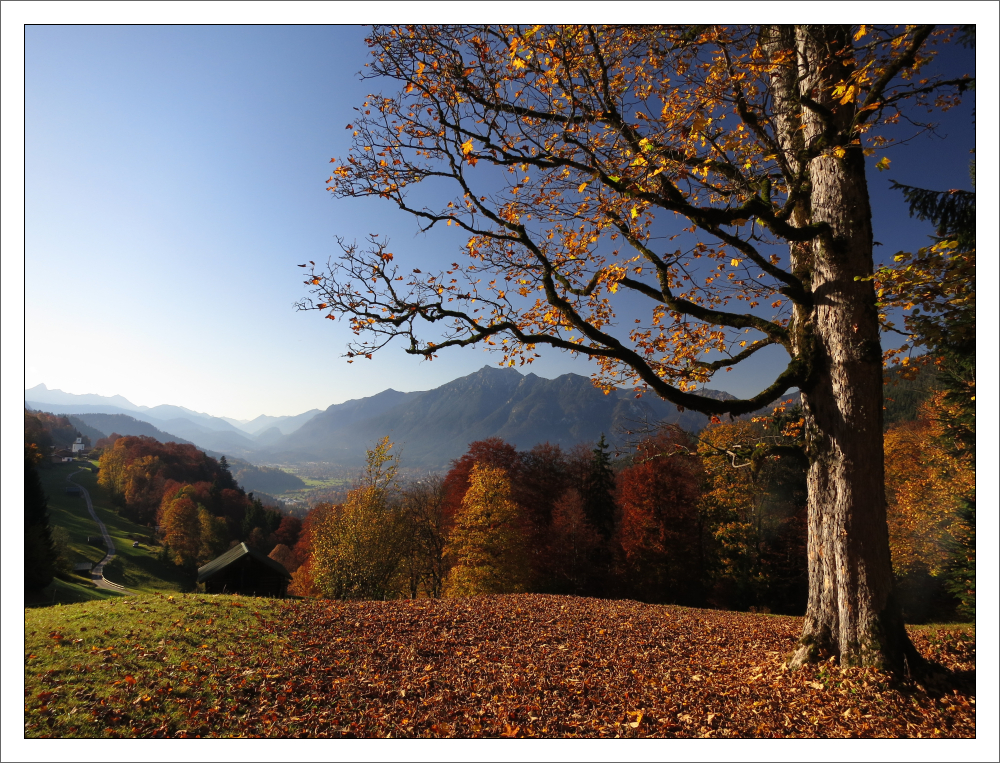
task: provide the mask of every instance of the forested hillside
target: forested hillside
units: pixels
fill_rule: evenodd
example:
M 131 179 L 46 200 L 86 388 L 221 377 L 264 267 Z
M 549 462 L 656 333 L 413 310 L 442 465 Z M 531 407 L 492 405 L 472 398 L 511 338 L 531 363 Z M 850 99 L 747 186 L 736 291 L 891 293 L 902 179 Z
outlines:
M 237 483 L 224 456 L 217 460 L 189 445 L 170 443 L 162 444 L 147 437 L 121 437 L 106 447 L 101 455 L 99 484 L 106 488 L 123 515 L 137 522 L 160 528 L 165 557 L 192 571 L 227 550 L 235 542 L 243 541 L 267 554 L 278 544 L 294 545 L 298 539 L 299 521 L 264 507 L 260 499 L 252 498 Z
M 105 438 L 114 434 L 125 436 L 141 436 L 150 437 L 162 443 L 173 442 L 189 445 L 189 441 L 161 430 L 149 423 L 125 414 L 91 413 L 79 413 L 71 417 L 103 432 Z
M 51 447 L 66 448 L 72 445 L 78 437 L 84 437 L 87 445 L 91 445 L 91 437 L 80 430 L 78 426 L 66 416 L 60 416 L 40 411 L 31 411 L 24 409 L 24 429 L 25 443 L 35 445 L 40 455 L 48 456 Z

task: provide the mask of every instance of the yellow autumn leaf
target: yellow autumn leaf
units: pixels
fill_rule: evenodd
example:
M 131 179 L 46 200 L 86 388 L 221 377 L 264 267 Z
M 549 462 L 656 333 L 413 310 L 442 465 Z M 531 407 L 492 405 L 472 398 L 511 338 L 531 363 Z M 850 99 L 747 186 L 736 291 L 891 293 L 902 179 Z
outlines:
M 637 218 L 639 214 L 639 212 L 637 208 L 633 207 L 631 210 L 631 217 L 633 220 Z
M 578 192 L 581 193 L 585 190 L 588 184 L 588 182 L 584 182 L 583 184 L 582 182 L 578 188 Z
M 879 171 L 883 171 L 888 170 L 891 163 L 889 157 L 883 157 L 876 163 L 876 167 Z
M 736 258 L 732 258 L 731 261 L 731 266 L 735 267 L 739 265 L 741 261 L 740 259 Z
M 460 144 L 464 155 L 467 155 L 471 153 L 473 149 L 473 142 L 471 138 L 464 143 Z

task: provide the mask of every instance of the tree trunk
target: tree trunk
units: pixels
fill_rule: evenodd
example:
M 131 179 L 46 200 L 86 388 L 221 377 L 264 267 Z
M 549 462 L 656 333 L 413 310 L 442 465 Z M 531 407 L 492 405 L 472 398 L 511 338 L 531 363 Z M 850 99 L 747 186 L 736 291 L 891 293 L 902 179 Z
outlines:
M 874 285 L 867 279 L 873 272 L 871 216 L 861 146 L 844 140 L 840 149 L 810 160 L 809 223 L 828 223 L 831 231 L 792 253 L 809 271 L 814 305 L 796 316 L 800 350 L 812 355 L 813 376 L 802 392 L 808 458 L 808 541 L 809 597 L 802 638 L 790 664 L 799 665 L 832 654 L 843 664 L 878 666 L 900 674 L 922 662 L 907 636 L 895 594 L 889 547 L 884 480 L 882 358 Z M 843 105 L 827 97 L 832 85 L 849 74 L 850 57 L 837 52 L 850 47 L 850 34 L 844 27 L 797 27 L 794 32 L 801 95 L 817 100 L 828 112 L 802 106 L 800 116 L 805 145 L 849 134 L 854 104 Z

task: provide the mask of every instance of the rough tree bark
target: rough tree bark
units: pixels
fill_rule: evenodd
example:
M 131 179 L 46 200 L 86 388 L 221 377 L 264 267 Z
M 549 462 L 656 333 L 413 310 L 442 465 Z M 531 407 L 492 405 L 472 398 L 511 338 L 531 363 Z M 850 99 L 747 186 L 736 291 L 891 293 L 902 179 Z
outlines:
M 809 595 L 803 635 L 790 664 L 799 665 L 832 653 L 844 664 L 876 665 L 900 673 L 922 663 L 906 632 L 894 591 L 887 527 L 882 434 L 882 356 L 874 287 L 869 278 L 873 271 L 871 212 L 861 145 L 847 145 L 841 157 L 822 154 L 809 163 L 809 198 L 798 213 L 804 223 L 827 223 L 830 231 L 809 243 L 792 246 L 793 268 L 807 276 L 814 305 L 796 310 L 794 332 L 800 353 L 811 355 L 812 375 L 802 390 L 808 460 L 808 539 Z M 843 80 L 849 73 L 836 51 L 850 45 L 849 30 L 843 27 L 798 26 L 773 29 L 764 34 L 781 46 L 792 44 L 797 54 L 797 75 L 774 78 L 783 146 L 791 155 L 801 145 L 848 133 L 855 108 L 829 98 L 829 80 Z

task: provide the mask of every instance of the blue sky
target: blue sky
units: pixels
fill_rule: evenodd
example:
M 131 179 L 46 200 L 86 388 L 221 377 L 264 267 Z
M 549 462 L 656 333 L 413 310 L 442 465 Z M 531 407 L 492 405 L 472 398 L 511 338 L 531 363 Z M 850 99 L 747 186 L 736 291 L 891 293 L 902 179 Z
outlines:
M 350 365 L 341 357 L 349 335 L 344 326 L 292 308 L 306 293 L 298 263 L 324 260 L 335 253 L 334 235 L 360 239 L 373 232 L 391 236 L 395 252 L 415 261 L 452 260 L 462 240 L 444 231 L 418 236 L 415 222 L 383 201 L 334 199 L 324 190 L 331 156 L 346 156 L 353 110 L 376 85 L 356 77 L 367 58 L 362 27 L 33 26 L 25 30 L 25 387 L 41 383 L 75 393 L 121 394 L 140 405 L 170 403 L 234 418 L 290 414 L 376 393 L 390 386 L 405 391 L 432 388 L 498 359 L 475 348 L 443 354 L 431 364 L 394 349 Z M 901 195 L 887 192 L 889 179 L 935 188 L 969 188 L 968 161 L 975 142 L 970 98 L 962 107 L 933 119 L 942 123 L 938 136 L 925 136 L 890 153 L 892 171 L 870 174 L 876 234 L 882 256 L 924 245 L 930 227 L 909 220 Z M 771 363 L 766 360 L 717 379 L 712 386 L 751 395 L 771 380 Z M 549 350 L 530 370 L 549 378 L 569 371 L 590 375 L 589 363 Z M 967 51 L 955 68 L 971 72 L 974 55 Z

